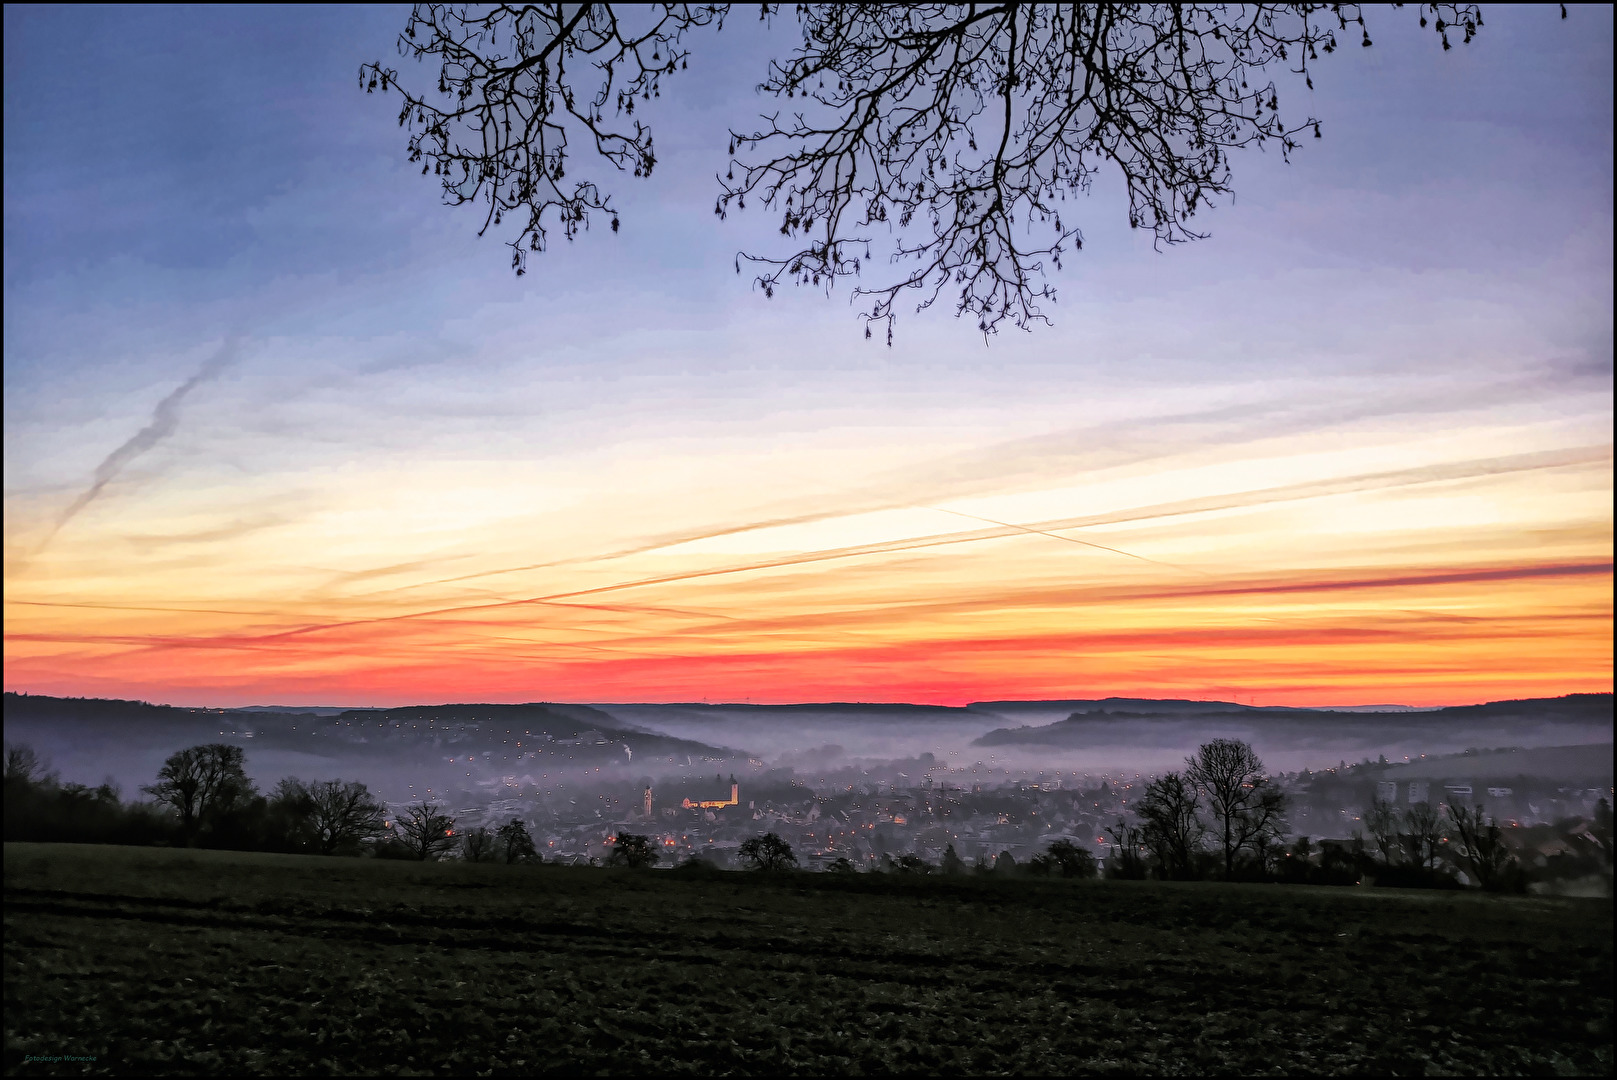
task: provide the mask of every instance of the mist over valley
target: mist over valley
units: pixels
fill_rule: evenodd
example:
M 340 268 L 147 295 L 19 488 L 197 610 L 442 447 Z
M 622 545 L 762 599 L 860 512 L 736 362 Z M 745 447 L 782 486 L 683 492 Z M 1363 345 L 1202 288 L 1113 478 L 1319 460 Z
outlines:
M 896 704 L 454 704 L 348 709 L 337 706 L 209 709 L 6 693 L 6 740 L 33 746 L 65 782 L 108 785 L 134 799 L 171 754 L 192 744 L 223 743 L 243 748 L 247 775 L 266 793 L 283 777 L 357 780 L 397 811 L 423 802 L 441 805 L 466 827 L 522 819 L 539 831 L 543 853 L 582 861 L 603 858 L 613 835 L 626 830 L 655 836 L 671 862 L 694 853 L 724 864 L 747 837 L 768 827 L 790 837 L 808 866 L 850 856 L 862 864 L 904 852 L 935 861 L 950 847 L 962 858 L 1035 857 L 1050 840 L 1065 838 L 1105 857 L 1109 826 L 1130 814 L 1137 793 L 1151 777 L 1177 769 L 1209 739 L 1237 739 L 1251 745 L 1290 798 L 1288 835 L 1351 838 L 1374 798 L 1405 806 L 1462 792 L 1521 826 L 1589 813 L 1612 786 L 1611 694 L 1591 694 L 1420 711 L 1381 705 L 1372 711 L 1255 707 L 1226 702 L 1119 698 L 984 702 L 961 707 Z

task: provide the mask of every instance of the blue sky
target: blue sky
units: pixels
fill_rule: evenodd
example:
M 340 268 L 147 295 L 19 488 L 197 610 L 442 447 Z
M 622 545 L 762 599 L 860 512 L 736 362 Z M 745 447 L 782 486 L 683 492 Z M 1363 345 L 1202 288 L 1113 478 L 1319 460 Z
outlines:
M 1274 153 L 1237 156 L 1235 201 L 1200 218 L 1211 239 L 1159 253 L 1128 227 L 1118 184 L 1101 182 L 1080 207 L 1086 247 L 1055 278 L 1054 326 L 984 340 L 944 311 L 900 316 L 894 348 L 866 340 L 845 294 L 783 291 L 767 302 L 732 269 L 737 248 L 770 243 L 770 221 L 750 210 L 720 224 L 711 210 L 729 126 L 750 126 L 766 56 L 790 46 L 795 25 L 742 18 L 693 42 L 692 63 L 647 110 L 662 161 L 650 182 L 577 160 L 623 207 L 623 229 L 556 243 L 517 280 L 500 236 L 475 237 L 480 214 L 441 207 L 434 181 L 406 163 L 394 105 L 357 89 L 358 64 L 382 57 L 418 86 L 432 75 L 394 53 L 404 7 L 6 8 L 4 331 L 8 597 L 63 604 L 123 597 L 141 580 L 179 606 L 298 607 L 295 619 L 383 601 L 335 586 L 419 568 L 422 610 L 471 595 L 434 586 L 458 566 L 496 575 L 479 598 L 565 590 L 579 581 L 501 578 L 507 567 L 568 563 L 589 583 L 663 575 L 666 566 L 618 567 L 616 553 L 738 532 L 730 547 L 661 551 L 681 571 L 724 557 L 925 535 L 916 511 L 1059 518 L 1103 489 L 1177 497 L 1502 455 L 1554 454 L 1611 441 L 1612 29 L 1609 8 L 1491 8 L 1477 41 L 1445 54 L 1411 12 L 1371 11 L 1372 49 L 1348 48 L 1320 62 L 1313 91 L 1282 81 L 1282 110 L 1324 122 L 1288 167 Z M 1610 461 L 1596 459 L 1554 496 L 1520 478 L 1471 507 L 1384 513 L 1430 524 L 1431 535 L 1377 534 L 1372 562 L 1466 547 L 1465 528 L 1515 529 L 1514 560 L 1535 531 L 1574 530 L 1570 559 L 1609 549 Z M 911 560 L 885 567 L 895 592 L 873 600 L 849 577 L 799 580 L 770 602 L 857 612 L 967 582 L 984 591 L 1069 571 L 1010 555 L 970 567 Z M 1267 520 L 1204 551 L 1188 540 L 1140 538 L 1219 574 L 1284 565 L 1302 535 L 1339 533 L 1346 511 L 1309 525 Z M 236 351 L 168 408 L 173 422 L 57 533 L 53 531 L 105 462 L 236 335 Z M 37 678 L 60 688 L 98 651 L 51 623 Z M 124 643 L 181 632 L 137 620 L 109 635 Z M 1062 617 L 1046 612 L 996 622 L 1000 635 Z M 626 628 L 568 624 L 565 633 L 623 635 Z M 661 624 L 631 630 L 635 642 L 668 637 Z M 416 644 L 373 646 L 402 664 Z M 1313 570 L 1344 565 L 1342 552 L 1323 552 Z M 936 685 L 979 685 L 951 668 Z M 8 627 L 45 616 L 11 607 Z M 205 679 L 191 695 L 235 691 Z M 788 520 L 814 535 L 769 532 Z

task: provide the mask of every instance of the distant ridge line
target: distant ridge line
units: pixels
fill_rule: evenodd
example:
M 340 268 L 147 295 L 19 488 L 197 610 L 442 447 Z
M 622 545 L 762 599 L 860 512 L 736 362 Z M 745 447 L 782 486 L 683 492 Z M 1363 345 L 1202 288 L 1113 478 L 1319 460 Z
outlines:
M 202 713 L 260 713 L 337 715 L 348 712 L 377 712 L 440 708 L 580 708 L 584 709 L 659 708 L 778 710 L 820 709 L 833 711 L 902 709 L 947 712 L 990 711 L 996 708 L 1071 708 L 1079 706 L 1187 707 L 1258 712 L 1385 713 L 1501 708 L 1551 703 L 1595 705 L 1613 700 L 1613 692 L 1581 692 L 1549 697 L 1499 700 L 1447 706 L 1414 706 L 1391 703 L 1377 704 L 1316 706 L 1284 705 L 1252 705 L 1213 699 L 1198 699 L 1111 697 L 1076 699 L 1008 699 L 975 701 L 960 706 L 911 702 L 851 702 L 847 701 L 764 703 L 739 701 L 715 702 L 447 702 L 382 706 L 276 705 L 226 706 L 181 706 L 131 699 L 47 695 L 8 690 L 3 693 L 4 700 L 134 706 Z

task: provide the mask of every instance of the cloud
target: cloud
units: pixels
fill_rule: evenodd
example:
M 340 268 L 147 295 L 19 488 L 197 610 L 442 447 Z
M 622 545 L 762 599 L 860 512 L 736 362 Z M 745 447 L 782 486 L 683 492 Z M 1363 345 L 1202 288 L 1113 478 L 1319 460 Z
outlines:
M 1058 531 L 1101 525 L 1154 521 L 1214 511 L 1237 509 L 1366 491 L 1391 490 L 1405 487 L 1553 469 L 1595 466 L 1612 460 L 1612 444 L 1598 444 L 1395 469 L 1131 508 L 1107 513 L 1016 524 L 995 522 L 986 528 L 804 552 L 710 568 L 630 579 L 589 588 L 511 600 L 454 606 L 380 618 L 373 621 L 430 617 L 459 612 L 545 603 L 629 589 L 845 559 L 969 543 L 1034 533 L 1049 536 Z M 828 513 L 794 520 L 777 519 L 686 535 L 683 539 L 726 535 L 779 524 L 835 516 Z M 537 564 L 424 583 L 430 585 L 557 564 Z M 604 556 L 603 560 L 666 546 L 659 542 Z M 1143 558 L 1127 551 L 1076 541 L 1136 559 Z M 293 634 L 323 630 L 328 627 L 315 626 L 287 632 Z
M 46 536 L 29 556 L 38 556 L 63 528 L 81 512 L 134 460 L 152 449 L 177 429 L 181 418 L 181 407 L 186 397 L 199 385 L 215 378 L 238 358 L 240 337 L 232 334 L 220 347 L 193 375 L 158 402 L 148 424 L 111 452 L 95 469 L 91 484 L 64 509 Z
M 127 534 L 122 538 L 126 543 L 147 550 L 156 550 L 168 545 L 182 544 L 207 544 L 233 540 L 265 529 L 287 524 L 291 519 L 283 514 L 261 514 L 250 517 L 237 518 L 212 527 L 181 533 L 157 534 Z

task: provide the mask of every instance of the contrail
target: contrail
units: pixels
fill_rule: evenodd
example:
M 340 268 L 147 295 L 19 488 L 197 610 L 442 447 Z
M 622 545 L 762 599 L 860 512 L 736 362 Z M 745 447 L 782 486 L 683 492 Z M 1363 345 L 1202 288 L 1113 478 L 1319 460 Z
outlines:
M 89 505 L 118 474 L 133 460 L 151 449 L 177 429 L 180 418 L 180 407 L 187 395 L 197 386 L 216 377 L 235 360 L 239 348 L 240 336 L 232 334 L 221 346 L 192 376 L 162 399 L 155 407 L 150 422 L 108 455 L 95 469 L 92 482 L 61 514 L 48 534 L 32 553 L 37 556 L 49 545 L 60 530 Z
M 953 515 L 1033 535 L 1040 535 L 1075 544 L 1126 556 L 1133 559 L 1182 571 L 1198 573 L 1209 576 L 1205 571 L 1156 560 L 1117 548 L 1099 544 L 1064 535 L 1045 529 L 1005 522 L 940 507 L 916 507 Z

